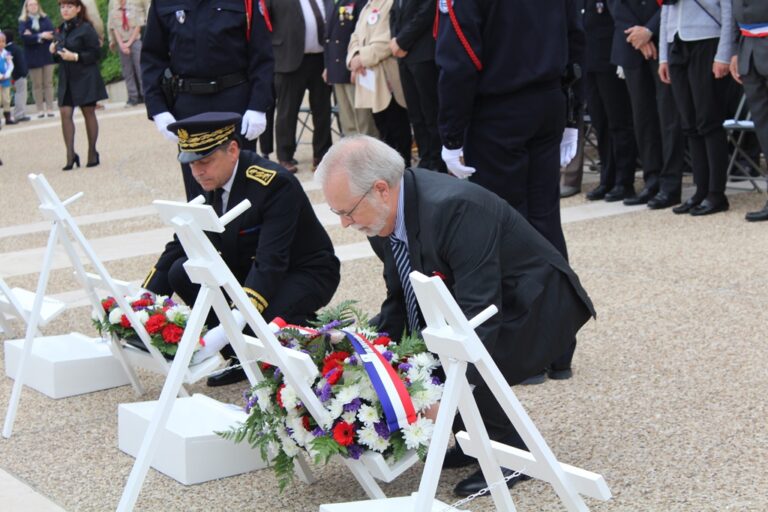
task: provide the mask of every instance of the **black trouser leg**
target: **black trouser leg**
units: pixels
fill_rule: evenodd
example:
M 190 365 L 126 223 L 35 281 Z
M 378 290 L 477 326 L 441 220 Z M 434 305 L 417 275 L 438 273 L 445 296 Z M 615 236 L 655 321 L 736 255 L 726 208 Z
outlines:
M 633 186 L 637 159 L 637 148 L 633 125 L 632 109 L 629 95 L 626 85 L 623 80 L 619 79 L 614 72 L 595 73 L 598 90 L 604 104 L 608 125 L 607 129 L 610 133 L 611 154 L 615 167 L 615 185 Z
M 407 110 L 400 106 L 393 96 L 389 105 L 385 110 L 373 114 L 375 124 L 380 134 L 381 140 L 399 152 L 404 159 L 406 167 L 410 166 L 411 158 L 411 145 L 412 141 L 410 125 Z
M 606 187 L 610 190 L 616 184 L 616 173 L 615 162 L 612 157 L 611 138 L 605 104 L 599 88 L 599 73 L 590 72 L 587 76 L 587 100 L 591 123 L 597 135 L 597 142 L 600 161 L 600 184 Z
M 437 120 L 438 116 L 438 100 L 437 91 L 438 71 L 434 61 L 429 61 L 414 63 L 405 63 L 401 61 L 400 66 L 404 92 L 408 108 L 408 112 L 419 151 L 420 161 L 419 166 L 428 169 L 445 171 L 446 167 L 440 155 L 442 146 L 438 130 Z
M 275 73 L 274 80 L 276 94 L 275 127 L 276 150 L 278 161 L 290 161 L 294 156 L 296 149 L 296 127 L 300 108 L 306 88 L 306 55 L 305 59 L 296 71 L 289 73 Z
M 758 72 L 753 62 L 749 63 L 749 72 L 742 76 L 744 91 L 746 95 L 749 108 L 755 125 L 756 133 L 764 154 L 768 155 L 768 75 L 764 75 Z
M 658 182 L 658 177 L 662 167 L 662 154 L 659 150 L 662 146 L 659 116 L 656 101 L 656 94 L 655 81 L 650 67 L 644 64 L 640 67 L 635 69 L 625 69 L 626 82 L 632 106 L 634 130 L 637 141 L 637 145 L 642 163 L 645 187 L 656 186 Z
M 331 87 L 321 78 L 324 67 L 323 54 L 313 54 L 304 56 L 308 63 L 307 87 L 309 91 L 309 103 L 312 114 L 313 128 L 312 142 L 314 159 L 318 162 L 325 154 L 332 144 L 331 131 Z
M 658 61 L 650 61 L 656 88 L 656 98 L 661 130 L 662 166 L 659 177 L 660 189 L 672 196 L 680 194 L 682 186 L 682 177 L 685 154 L 685 138 L 682 130 L 681 121 L 671 87 L 661 82 L 658 73 Z

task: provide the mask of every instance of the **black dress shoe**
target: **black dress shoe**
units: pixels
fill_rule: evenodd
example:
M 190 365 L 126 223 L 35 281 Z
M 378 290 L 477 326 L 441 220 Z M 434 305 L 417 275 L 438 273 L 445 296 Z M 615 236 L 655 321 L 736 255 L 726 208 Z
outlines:
M 604 198 L 606 202 L 615 202 L 630 198 L 635 196 L 634 186 L 622 186 L 620 185 L 615 187 L 605 194 Z
M 649 200 L 647 204 L 648 208 L 653 209 L 665 209 L 680 203 L 681 199 L 680 194 L 674 195 L 661 191 Z
M 228 385 L 246 380 L 247 377 L 242 367 L 233 368 L 234 365 L 239 365 L 239 362 L 235 360 L 230 360 L 229 367 L 215 375 L 208 377 L 207 382 L 207 386 L 212 387 L 216 387 Z
M 571 367 L 563 368 L 559 368 L 552 365 L 547 371 L 548 377 L 553 380 L 565 380 L 569 379 L 573 376 L 573 372 Z
M 760 210 L 753 212 L 749 212 L 745 215 L 745 219 L 750 222 L 764 221 L 768 220 L 768 203 Z
M 586 194 L 586 198 L 591 201 L 599 200 L 604 199 L 608 191 L 607 187 L 603 185 L 599 185 Z
M 690 198 L 680 205 L 672 209 L 673 213 L 678 214 L 683 214 L 688 213 L 694 208 L 698 206 L 702 201 L 694 198 Z
M 474 458 L 465 454 L 457 444 L 447 450 L 443 463 L 443 469 L 449 469 L 465 467 L 477 463 L 477 459 Z
M 727 211 L 729 208 L 729 202 L 725 199 L 720 200 L 722 201 L 713 202 L 707 199 L 705 199 L 701 204 L 695 207 L 690 211 L 690 215 L 695 216 L 702 216 Z
M 656 195 L 658 191 L 652 188 L 644 188 L 638 195 L 624 199 L 623 204 L 629 206 L 638 205 L 647 203 Z
M 541 384 L 545 382 L 547 377 L 547 374 L 546 370 L 542 370 L 540 373 L 530 376 L 521 382 L 520 381 L 520 385 L 536 385 Z
M 454 493 L 460 497 L 466 497 L 476 493 L 489 486 L 488 485 L 483 474 L 480 469 L 465 479 L 458 483 L 454 489 Z M 512 478 L 506 482 L 507 487 L 511 489 L 516 483 L 532 479 L 531 477 L 522 473 L 517 476 Z M 514 473 L 514 471 L 506 468 L 501 468 L 502 474 L 505 478 Z

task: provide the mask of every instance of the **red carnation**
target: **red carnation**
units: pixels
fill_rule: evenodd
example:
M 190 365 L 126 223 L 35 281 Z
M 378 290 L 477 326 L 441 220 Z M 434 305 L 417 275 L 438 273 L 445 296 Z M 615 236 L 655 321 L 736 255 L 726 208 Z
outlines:
M 152 305 L 152 301 L 147 299 L 140 299 L 131 303 L 132 308 L 135 310 L 148 307 Z
M 391 339 L 390 337 L 386 336 L 378 336 L 373 342 L 374 345 L 386 346 L 390 343 Z
M 305 430 L 309 431 L 310 429 L 310 420 L 309 416 L 305 415 L 306 416 L 302 416 L 302 424 Z
M 265 362 L 261 362 L 260 365 L 261 370 L 267 370 L 271 368 L 273 366 L 270 364 Z
M 200 346 L 205 347 L 205 342 L 203 337 L 201 336 L 199 340 L 199 342 Z
M 109 312 L 116 303 L 115 299 L 111 297 L 110 296 L 109 298 L 102 300 L 101 304 L 105 312 Z
M 276 400 L 278 404 L 281 408 L 284 408 L 282 399 L 281 394 L 282 390 L 286 387 L 285 384 L 281 384 L 278 389 L 276 395 Z
M 121 315 L 120 323 L 123 328 L 128 328 L 131 326 L 130 322 L 125 314 Z
M 181 339 L 184 332 L 182 328 L 172 323 L 168 323 L 162 330 L 162 337 L 165 342 L 173 344 L 179 343 Z
M 164 314 L 157 313 L 149 317 L 145 325 L 146 329 L 149 334 L 156 334 L 162 330 L 165 326 L 167 322 L 166 317 Z
M 343 446 L 348 446 L 353 443 L 354 429 L 353 425 L 349 423 L 341 421 L 333 428 L 333 437 L 335 441 L 339 444 Z
M 350 354 L 344 351 L 337 351 L 329 354 L 323 359 L 324 363 L 328 363 L 330 361 L 338 361 L 343 362 Z
M 329 385 L 334 385 L 337 383 L 343 374 L 343 368 L 340 364 L 331 370 L 326 374 L 324 374 Z

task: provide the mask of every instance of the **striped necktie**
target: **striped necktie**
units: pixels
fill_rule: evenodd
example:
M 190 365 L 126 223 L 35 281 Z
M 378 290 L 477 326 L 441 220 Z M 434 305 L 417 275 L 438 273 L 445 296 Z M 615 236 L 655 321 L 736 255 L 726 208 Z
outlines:
M 405 300 L 409 326 L 411 334 L 416 334 L 420 332 L 420 324 L 417 300 L 410 281 L 409 276 L 411 269 L 407 245 L 404 242 L 390 235 L 389 239 L 403 290 Z

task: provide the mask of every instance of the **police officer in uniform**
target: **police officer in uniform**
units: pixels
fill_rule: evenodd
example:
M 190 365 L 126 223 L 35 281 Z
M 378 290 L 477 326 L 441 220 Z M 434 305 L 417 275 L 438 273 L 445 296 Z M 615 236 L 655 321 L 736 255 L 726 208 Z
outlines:
M 235 112 L 244 116 L 241 130 L 247 149 L 255 149 L 255 140 L 266 127 L 265 113 L 272 103 L 273 58 L 269 30 L 269 20 L 264 15 L 263 0 L 153 0 L 149 9 L 141 56 L 141 65 L 147 111 L 161 133 L 170 140 L 177 140 L 167 127 L 176 120 L 205 112 L 222 111 Z M 199 194 L 200 188 L 192 177 L 186 164 L 181 165 L 188 200 Z
M 167 128 L 179 137 L 179 161 L 190 166 L 192 175 L 206 196 L 206 204 L 211 204 L 220 215 L 246 198 L 251 202 L 251 207 L 227 225 L 223 234 L 207 233 L 210 239 L 259 312 L 269 321 L 278 315 L 290 323 L 301 324 L 331 300 L 340 280 L 340 266 L 329 237 L 315 215 L 309 200 L 297 179 L 282 167 L 247 150 L 241 150 L 237 133 L 242 117 L 236 113 L 215 112 L 196 115 L 171 124 Z M 200 287 L 190 281 L 182 265 L 187 259 L 180 242 L 175 238 L 169 243 L 142 286 L 155 293 L 167 295 L 175 293 L 187 304 L 192 306 Z M 207 380 L 210 387 L 242 381 L 246 377 L 241 369 L 231 369 Z M 209 327 L 218 322 L 210 317 Z

